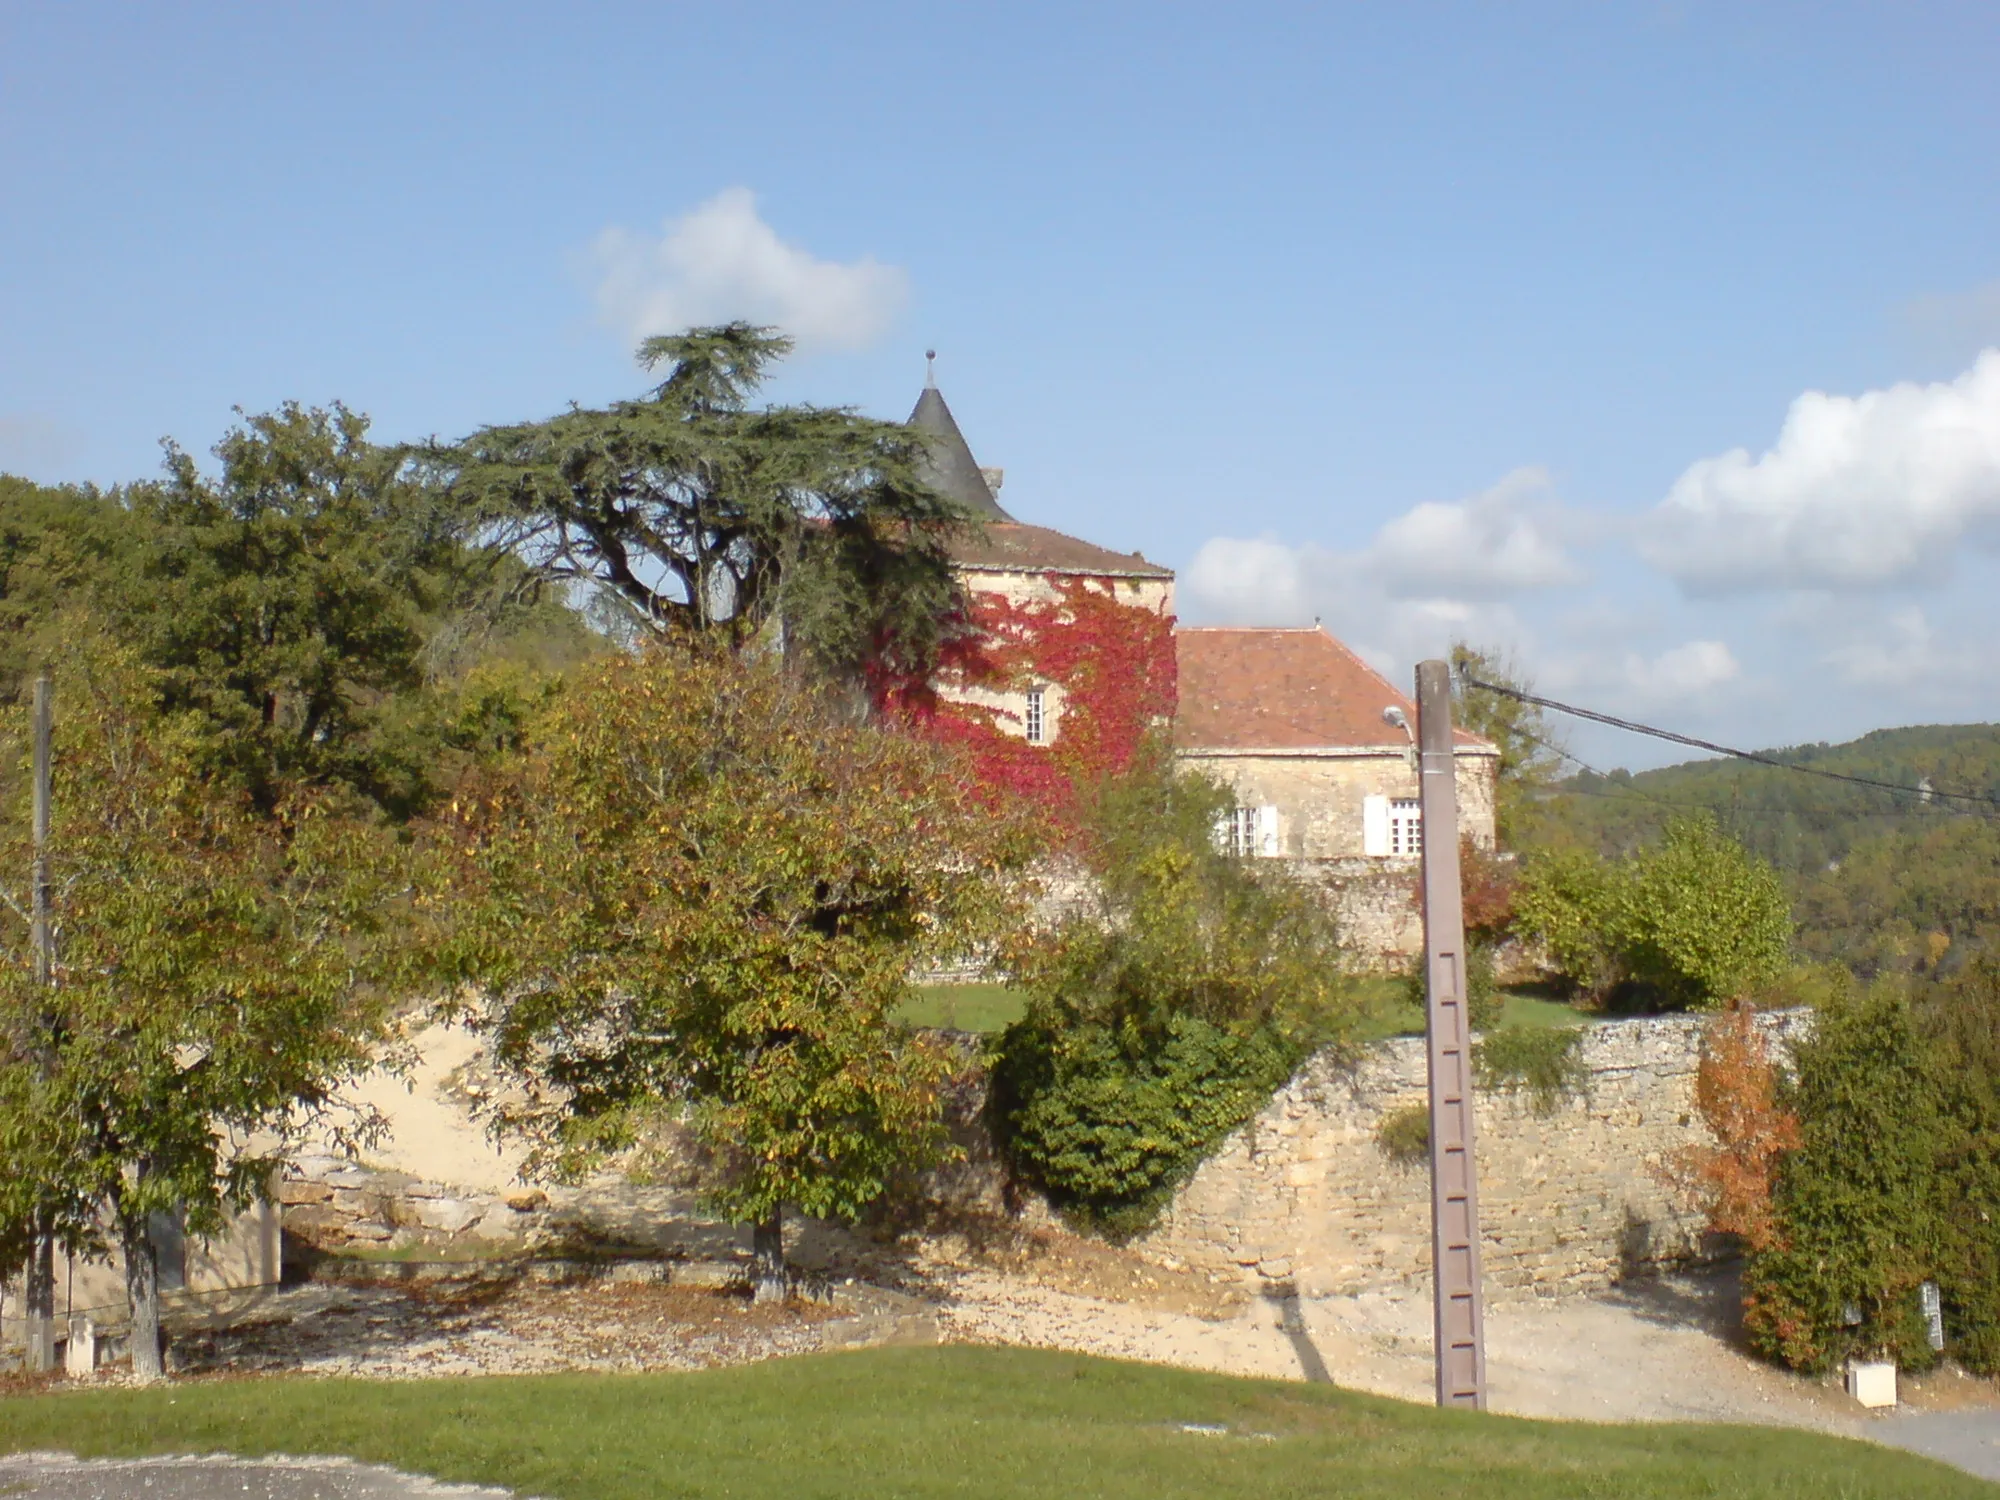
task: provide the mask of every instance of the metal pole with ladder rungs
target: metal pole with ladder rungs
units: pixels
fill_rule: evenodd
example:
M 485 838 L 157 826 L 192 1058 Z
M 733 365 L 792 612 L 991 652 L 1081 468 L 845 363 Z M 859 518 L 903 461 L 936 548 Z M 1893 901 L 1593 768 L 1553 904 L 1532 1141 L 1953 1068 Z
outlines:
M 1418 727 L 1432 1197 L 1436 1397 L 1438 1406 L 1484 1409 L 1486 1403 L 1480 1251 L 1475 1162 L 1470 1026 L 1468 1012 L 1449 665 L 1436 660 L 1419 663 L 1416 674 Z

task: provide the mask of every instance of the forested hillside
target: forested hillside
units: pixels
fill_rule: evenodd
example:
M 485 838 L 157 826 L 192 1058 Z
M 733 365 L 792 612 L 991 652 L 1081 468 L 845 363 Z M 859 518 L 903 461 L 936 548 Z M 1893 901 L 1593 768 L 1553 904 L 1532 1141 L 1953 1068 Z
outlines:
M 1654 838 L 1667 820 L 1678 813 L 1705 809 L 1746 846 L 1789 872 L 1822 870 L 1860 844 L 1923 823 L 1947 822 L 1971 809 L 1966 802 L 1870 789 L 1738 760 L 1714 758 L 1642 772 L 1582 773 L 1560 783 L 1561 824 L 1579 840 L 1610 853 L 1624 853 Z M 1845 744 L 1790 747 L 1765 753 L 1791 764 L 1918 788 L 1926 782 L 1937 790 L 2000 798 L 2000 724 L 1881 729 Z
M 2000 724 L 1911 727 L 1876 731 L 1846 744 L 1800 746 L 1769 752 L 1787 763 L 1934 791 L 1930 798 L 1852 785 L 1746 761 L 1704 760 L 1643 772 L 1582 773 L 1560 783 L 1544 807 L 1552 815 L 1538 825 L 1546 837 L 1623 854 L 1654 840 L 1670 818 L 1689 812 L 1709 811 L 1729 833 L 1784 872 L 1792 895 L 1801 949 L 1807 956 L 1843 962 L 1861 973 L 1951 971 L 1971 953 L 2000 943 L 2000 808 L 1935 794 L 1956 793 L 2000 798 Z

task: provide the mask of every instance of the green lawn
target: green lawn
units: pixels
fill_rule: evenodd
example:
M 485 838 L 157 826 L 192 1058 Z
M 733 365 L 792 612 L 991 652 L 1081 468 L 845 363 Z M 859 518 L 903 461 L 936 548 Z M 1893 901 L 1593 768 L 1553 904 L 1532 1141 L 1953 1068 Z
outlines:
M 1424 1020 L 1420 1011 L 1403 998 L 1403 983 L 1394 977 L 1364 976 L 1356 981 L 1362 1003 L 1362 1023 L 1356 1039 L 1365 1042 L 1424 1033 Z M 1580 1011 L 1566 1003 L 1550 1000 L 1527 989 L 1504 989 L 1500 1025 L 1534 1027 L 1575 1027 L 1608 1018 L 1601 1015 Z
M 1439 1411 L 1315 1386 L 1238 1379 L 1036 1351 L 948 1347 L 837 1353 L 692 1374 L 540 1376 L 389 1383 L 275 1378 L 227 1379 L 139 1391 L 58 1391 L 0 1397 L 0 1451 L 67 1449 L 86 1456 L 179 1452 L 342 1454 L 456 1481 L 503 1485 L 550 1500 L 656 1500 L 660 1497 L 752 1497 L 756 1500 L 917 1497 L 1281 1500 L 1285 1497 L 1535 1497 L 1799 1497 L 1992 1497 L 1997 1489 L 1925 1459 L 1858 1443 L 1773 1428 L 1556 1424 Z
M 901 1019 L 911 1025 L 991 1034 L 1000 1031 L 1023 1014 L 1025 996 L 999 983 L 977 983 L 932 984 L 913 987 L 912 997 L 899 1013 Z

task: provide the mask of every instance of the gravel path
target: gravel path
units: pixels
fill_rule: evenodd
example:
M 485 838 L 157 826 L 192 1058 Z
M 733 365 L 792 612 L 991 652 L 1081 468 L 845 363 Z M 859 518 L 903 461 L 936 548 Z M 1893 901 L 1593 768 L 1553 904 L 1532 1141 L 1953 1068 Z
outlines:
M 368 1500 L 506 1500 L 508 1491 L 470 1486 L 456 1486 L 338 1458 L 240 1460 L 224 1456 L 177 1457 L 130 1460 L 81 1460 L 64 1453 L 32 1453 L 0 1458 L 0 1492 L 15 1500 Z

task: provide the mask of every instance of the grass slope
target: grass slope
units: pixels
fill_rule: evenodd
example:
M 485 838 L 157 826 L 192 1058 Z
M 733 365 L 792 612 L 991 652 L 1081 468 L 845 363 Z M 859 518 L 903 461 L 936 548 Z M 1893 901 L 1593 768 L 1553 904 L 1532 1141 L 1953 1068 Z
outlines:
M 176 1452 L 344 1454 L 454 1481 L 499 1484 L 554 1500 L 655 1500 L 659 1497 L 871 1497 L 1136 1497 L 1352 1497 L 1648 1497 L 1965 1497 L 1995 1495 L 1995 1488 L 1930 1461 L 1859 1443 L 1770 1428 L 1544 1423 L 1433 1410 L 1318 1386 L 1247 1380 L 1035 1351 L 948 1347 L 827 1355 L 693 1374 L 520 1377 L 392 1383 L 268 1378 L 218 1381 L 139 1391 L 57 1391 L 0 1398 L 0 1451 L 64 1448 L 89 1456 Z M 1230 1436 L 1184 1433 L 1181 1424 L 1226 1426 Z

